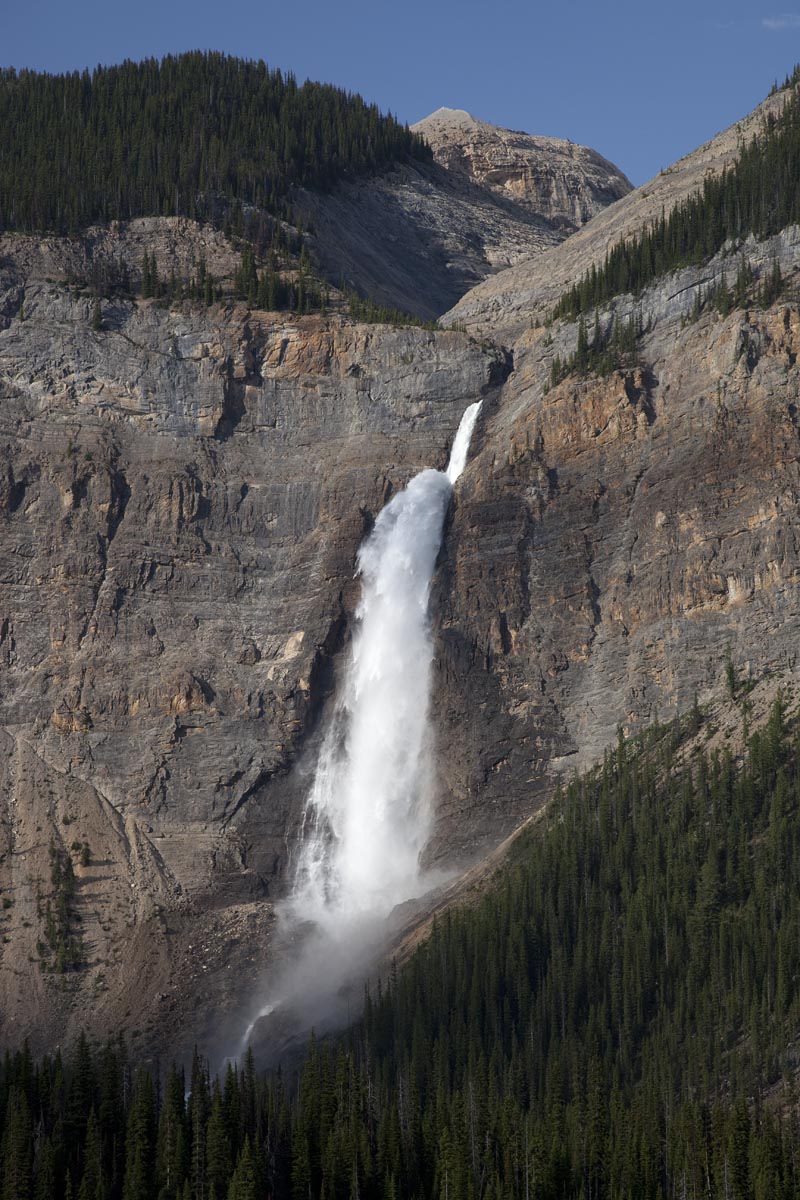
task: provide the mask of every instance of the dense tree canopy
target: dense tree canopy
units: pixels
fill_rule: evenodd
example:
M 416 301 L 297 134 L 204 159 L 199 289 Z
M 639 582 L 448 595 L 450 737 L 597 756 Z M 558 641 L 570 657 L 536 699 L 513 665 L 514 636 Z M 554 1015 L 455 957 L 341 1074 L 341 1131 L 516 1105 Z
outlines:
M 220 221 L 238 204 L 280 212 L 292 185 L 326 188 L 344 176 L 374 172 L 400 159 L 430 157 L 429 147 L 418 137 L 359 96 L 312 81 L 299 86 L 291 74 L 217 53 L 192 53 L 61 75 L 7 69 L 0 71 L 0 230 L 75 232 L 92 223 L 148 215 L 180 215 Z
M 251 1200 L 263 1196 L 301 1200 L 501 1200 L 670 1200 L 674 1197 L 737 1200 L 794 1200 L 800 1193 L 800 1122 L 795 1079 L 800 995 L 800 747 L 779 699 L 741 764 L 726 750 L 706 754 L 687 739 L 706 732 L 700 712 L 617 747 L 597 770 L 571 784 L 519 844 L 518 862 L 474 907 L 438 921 L 428 942 L 367 1001 L 363 1018 L 348 1034 L 310 1045 L 298 1075 L 257 1074 L 251 1057 L 216 1081 L 196 1056 L 189 1078 L 173 1067 L 162 1081 L 130 1062 L 121 1041 L 93 1051 L 82 1040 L 65 1063 L 58 1054 L 35 1065 L 26 1051 L 7 1057 L 0 1073 L 0 1182 L 3 1200 L 57 1197 L 112 1200 Z M 731 663 L 729 688 L 739 690 Z

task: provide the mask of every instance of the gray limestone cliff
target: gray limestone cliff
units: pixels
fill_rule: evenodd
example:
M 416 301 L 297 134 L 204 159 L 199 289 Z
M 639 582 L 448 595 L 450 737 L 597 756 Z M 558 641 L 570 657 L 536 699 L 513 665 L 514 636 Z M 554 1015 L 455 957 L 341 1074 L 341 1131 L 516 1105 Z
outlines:
M 472 333 L 358 325 L 341 316 L 290 318 L 233 304 L 160 306 L 152 301 L 105 301 L 96 331 L 91 297 L 70 282 L 103 247 L 136 263 L 147 245 L 187 268 L 202 253 L 218 279 L 231 275 L 239 256 L 224 238 L 183 221 L 153 220 L 92 232 L 81 242 L 5 236 L 0 250 L 0 1039 L 52 1048 L 89 1023 L 96 1034 L 125 1027 L 143 1048 L 180 1052 L 207 1036 L 251 994 L 270 955 L 275 902 L 283 892 L 317 740 L 351 634 L 359 587 L 352 574 L 358 545 L 386 500 L 423 466 L 443 466 L 463 408 L 484 397 L 470 459 L 450 505 L 431 600 L 436 652 L 432 714 L 437 751 L 437 820 L 429 858 L 450 865 L 476 860 L 545 802 L 554 780 L 597 759 L 618 734 L 724 693 L 727 656 L 739 678 L 798 688 L 800 437 L 796 399 L 800 386 L 800 236 L 796 230 L 665 278 L 638 300 L 619 298 L 619 316 L 641 307 L 648 318 L 636 365 L 601 378 L 551 380 L 552 359 L 575 349 L 577 326 L 540 324 L 560 286 L 662 200 L 728 160 L 739 134 L 733 130 L 598 217 L 535 263 L 510 268 L 463 298 L 454 313 Z M 757 275 L 779 260 L 787 287 L 770 308 L 695 313 L 695 298 L 744 253 Z M 76 877 L 73 913 L 81 966 L 59 975 L 46 925 L 56 899 L 52 852 L 71 856 Z
M 0 950 L 0 1009 L 5 1040 L 31 1033 L 45 1044 L 75 1031 L 91 1011 L 94 1030 L 169 1021 L 169 1011 L 218 1022 L 223 998 L 210 1007 L 197 980 L 223 969 L 212 985 L 236 991 L 262 961 L 272 899 L 280 890 L 304 791 L 299 764 L 330 688 L 355 601 L 354 558 L 362 535 L 393 491 L 424 466 L 443 463 L 463 408 L 496 385 L 505 373 L 504 355 L 458 334 L 358 326 L 335 317 L 291 320 L 234 306 L 166 310 L 151 301 L 106 303 L 101 332 L 91 329 L 92 301 L 53 278 L 70 246 L 6 238 L 0 275 L 0 725 L 2 739 L 0 873 L 7 934 Z M 90 864 L 76 865 L 84 965 L 63 987 L 43 946 L 44 908 L 52 896 L 49 850 L 90 844 Z M 219 932 L 223 962 L 209 963 L 200 952 Z

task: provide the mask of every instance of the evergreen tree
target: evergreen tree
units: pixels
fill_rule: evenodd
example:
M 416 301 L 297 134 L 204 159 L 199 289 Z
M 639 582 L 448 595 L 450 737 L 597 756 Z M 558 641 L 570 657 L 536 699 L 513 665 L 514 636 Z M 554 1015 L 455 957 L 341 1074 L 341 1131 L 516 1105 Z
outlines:
M 11 1087 L 5 1107 L 4 1126 L 2 1140 L 2 1200 L 29 1200 L 32 1194 L 33 1134 L 30 1109 L 27 1096 L 21 1086 Z
M 231 1146 L 219 1088 L 216 1086 L 206 1131 L 206 1176 L 209 1187 L 209 1195 L 218 1198 L 224 1197 L 231 1173 Z
M 259 1191 L 256 1168 L 249 1139 L 247 1138 L 238 1159 L 235 1170 L 231 1178 L 226 1200 L 257 1200 Z
M 186 1117 L 184 1098 L 185 1086 L 183 1072 L 177 1070 L 173 1064 L 167 1075 L 164 1090 L 164 1096 L 158 1122 L 157 1145 L 157 1169 L 158 1195 L 161 1200 L 174 1200 L 179 1196 L 182 1186 L 188 1175 L 188 1165 Z
M 122 1200 L 152 1200 L 154 1193 L 155 1169 L 155 1101 L 152 1079 L 147 1071 L 138 1071 L 127 1121 L 124 1182 Z
M 208 1074 L 201 1058 L 195 1048 L 191 1074 L 191 1095 L 189 1107 L 190 1145 L 190 1176 L 194 1200 L 208 1200 L 208 1192 L 206 1172 L 206 1142 L 207 1124 L 210 1108 Z
M 85 1152 L 83 1158 L 83 1173 L 78 1193 L 78 1200 L 106 1200 L 110 1195 L 110 1189 L 104 1175 L 103 1166 L 102 1143 L 100 1125 L 94 1109 L 92 1108 L 86 1125 L 85 1142 Z

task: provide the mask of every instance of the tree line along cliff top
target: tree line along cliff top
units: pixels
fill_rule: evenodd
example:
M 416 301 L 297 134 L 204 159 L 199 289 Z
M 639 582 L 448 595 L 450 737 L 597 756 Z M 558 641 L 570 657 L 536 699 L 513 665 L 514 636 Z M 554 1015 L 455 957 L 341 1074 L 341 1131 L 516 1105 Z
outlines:
M 700 189 L 657 219 L 635 237 L 621 240 L 610 248 L 602 264 L 594 266 L 563 295 L 553 311 L 553 317 L 575 317 L 626 293 L 639 294 L 649 283 L 678 268 L 707 261 L 727 244 L 735 245 L 751 234 L 762 240 L 800 221 L 800 68 L 796 68 L 783 85 L 788 97 L 780 115 L 768 115 L 757 135 L 741 146 L 737 160 L 720 174 L 709 176 Z
M 0 70 L 0 230 L 73 233 L 93 223 L 140 216 L 179 215 L 220 223 L 234 206 L 255 206 L 280 214 L 292 186 L 326 189 L 342 178 L 373 173 L 401 160 L 429 160 L 432 154 L 422 138 L 354 93 L 310 80 L 299 86 L 293 76 L 257 63 L 214 53 L 190 53 L 59 75 L 10 69 Z

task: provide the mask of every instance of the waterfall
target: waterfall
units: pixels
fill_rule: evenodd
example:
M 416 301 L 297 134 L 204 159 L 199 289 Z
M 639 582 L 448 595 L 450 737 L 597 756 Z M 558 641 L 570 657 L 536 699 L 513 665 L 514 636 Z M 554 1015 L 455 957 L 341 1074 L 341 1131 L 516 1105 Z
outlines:
M 430 832 L 432 763 L 428 713 L 433 644 L 428 612 L 430 585 L 452 488 L 465 466 L 471 436 L 481 402 L 466 409 L 455 438 L 446 472 L 423 470 L 383 509 L 357 555 L 357 573 L 362 577 L 362 595 L 345 679 L 320 753 L 307 804 L 304 835 L 291 906 L 296 915 L 326 927 L 365 914 L 384 916 L 397 904 L 420 893 L 420 856 Z
M 421 874 L 420 856 L 429 836 L 432 813 L 432 749 L 428 714 L 433 643 L 428 613 L 428 597 L 445 515 L 454 485 L 465 466 L 470 441 L 481 403 L 471 404 L 462 417 L 446 471 L 422 470 L 381 512 L 356 556 L 363 589 L 345 675 L 320 751 L 305 809 L 293 889 L 281 913 L 289 938 L 300 923 L 311 922 L 315 928 L 247 1027 L 239 1053 L 245 1049 L 259 1019 L 290 1010 L 301 1025 L 323 1027 L 343 1018 L 342 989 L 368 971 L 383 942 L 386 917 L 396 905 L 423 893 L 432 882 Z

